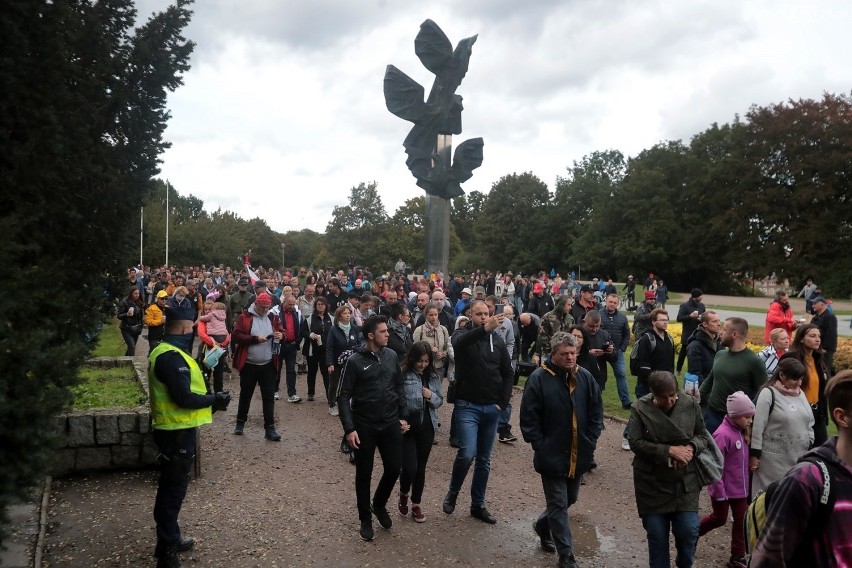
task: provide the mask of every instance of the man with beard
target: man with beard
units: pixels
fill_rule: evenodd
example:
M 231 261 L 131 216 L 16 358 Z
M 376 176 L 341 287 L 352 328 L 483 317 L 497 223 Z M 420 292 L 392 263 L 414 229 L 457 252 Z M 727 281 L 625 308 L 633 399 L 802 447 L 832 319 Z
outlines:
M 580 290 L 580 297 L 574 304 L 571 309 L 570 313 L 576 323 L 582 324 L 584 319 L 589 312 L 598 310 L 594 295 L 595 289 L 594 285 L 584 284 Z
M 765 321 L 765 334 L 764 341 L 768 346 L 771 342 L 769 335 L 773 329 L 778 328 L 785 329 L 791 337 L 799 322 L 794 317 L 793 312 L 789 304 L 789 297 L 785 291 L 779 290 L 775 295 L 774 299 L 771 303 Z
M 721 346 L 725 348 L 716 354 L 711 372 L 702 383 L 700 389 L 701 399 L 707 402 L 704 412 L 704 419 L 708 432 L 712 434 L 722 422 L 726 414 L 727 397 L 737 391 L 742 391 L 753 401 L 766 381 L 766 369 L 760 358 L 745 345 L 748 332 L 748 322 L 741 318 L 733 317 L 727 319 L 724 327 L 721 332 Z
M 711 371 L 715 357 L 721 347 L 720 332 L 722 327 L 719 315 L 713 311 L 705 311 L 699 318 L 699 326 L 690 336 L 682 350 L 686 350 L 688 355 L 687 380 L 696 381 L 696 392 L 688 392 L 694 396 L 697 394 L 697 389 Z
M 524 440 L 532 445 L 534 452 L 534 467 L 541 477 L 547 507 L 533 524 L 533 529 L 539 537 L 542 549 L 548 552 L 559 552 L 559 567 L 576 567 L 567 509 L 577 501 L 583 474 L 591 468 L 597 441 L 603 428 L 603 405 L 598 385 L 587 371 L 577 366 L 576 338 L 569 333 L 561 332 L 553 336 L 551 353 L 527 381 L 520 410 L 520 425 Z
M 334 277 L 329 280 L 327 285 L 328 289 L 326 295 L 329 302 L 329 311 L 333 313 L 338 307 L 346 303 L 347 299 L 347 295 L 341 291 L 341 282 L 338 278 Z
M 689 300 L 680 305 L 676 321 L 682 323 L 683 329 L 681 339 L 681 348 L 676 365 L 677 373 L 681 372 L 685 360 L 687 356 L 687 344 L 690 338 L 699 326 L 699 319 L 706 309 L 703 303 L 703 294 L 700 289 L 694 288 L 691 292 L 691 296 Z

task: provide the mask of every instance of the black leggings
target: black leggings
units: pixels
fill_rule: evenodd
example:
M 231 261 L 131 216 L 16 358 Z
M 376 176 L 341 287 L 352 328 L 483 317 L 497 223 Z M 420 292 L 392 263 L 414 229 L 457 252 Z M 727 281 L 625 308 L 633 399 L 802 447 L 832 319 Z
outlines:
M 325 392 L 330 405 L 333 405 L 333 400 L 329 395 L 329 378 L 328 367 L 324 364 L 325 358 L 325 353 L 307 356 L 307 381 L 308 395 L 312 397 L 315 393 L 316 380 L 317 370 L 321 373 Z
M 415 430 L 411 430 L 403 436 L 402 461 L 402 469 L 400 477 L 400 492 L 407 494 L 411 490 L 411 503 L 420 504 L 425 484 L 426 467 L 432 449 L 435 433 L 430 415 L 426 414 L 420 427 Z

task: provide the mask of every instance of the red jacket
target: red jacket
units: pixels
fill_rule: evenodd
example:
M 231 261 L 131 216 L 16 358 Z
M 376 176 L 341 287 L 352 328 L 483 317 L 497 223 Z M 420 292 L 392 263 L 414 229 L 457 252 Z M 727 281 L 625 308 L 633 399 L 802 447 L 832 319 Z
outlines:
M 765 336 L 764 340 L 767 345 L 771 344 L 770 335 L 771 331 L 776 328 L 784 328 L 790 335 L 796 329 L 797 325 L 794 319 L 792 309 L 788 306 L 785 310 L 779 302 L 773 301 L 770 305 L 765 322 Z
M 248 345 L 260 342 L 255 337 L 251 335 L 251 328 L 254 315 L 244 309 L 238 317 L 234 325 L 234 329 L 231 337 L 236 349 L 233 363 L 233 367 L 239 371 L 243 368 L 247 360 L 248 352 Z M 274 332 L 284 332 L 279 316 L 269 313 L 266 317 L 270 318 Z M 279 365 L 279 357 L 274 355 L 272 359 L 276 372 Z

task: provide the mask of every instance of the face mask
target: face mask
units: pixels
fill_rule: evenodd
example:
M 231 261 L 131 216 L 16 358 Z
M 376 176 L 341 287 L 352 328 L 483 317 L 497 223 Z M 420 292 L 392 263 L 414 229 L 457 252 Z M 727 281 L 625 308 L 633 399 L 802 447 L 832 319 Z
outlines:
M 179 304 L 185 299 L 185 296 L 181 295 L 177 295 L 174 297 L 176 302 Z
M 172 345 L 179 348 L 188 353 L 190 353 L 192 348 L 193 333 L 189 333 L 185 334 L 169 334 L 165 335 L 164 340 Z

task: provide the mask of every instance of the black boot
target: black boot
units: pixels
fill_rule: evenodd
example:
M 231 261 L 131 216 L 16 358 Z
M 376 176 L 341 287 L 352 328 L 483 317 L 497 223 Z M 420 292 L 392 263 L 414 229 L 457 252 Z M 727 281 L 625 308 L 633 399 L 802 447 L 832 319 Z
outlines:
M 165 549 L 164 553 L 160 555 L 158 559 L 157 568 L 181 568 L 182 566 L 178 553 L 178 547 L 174 546 Z

